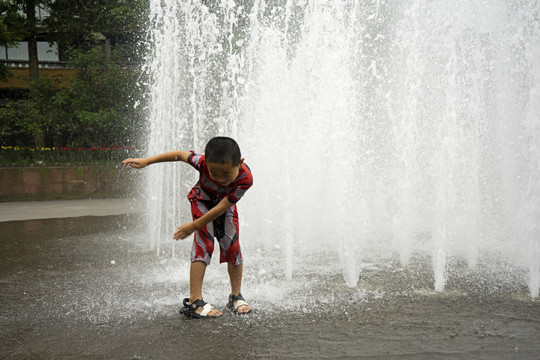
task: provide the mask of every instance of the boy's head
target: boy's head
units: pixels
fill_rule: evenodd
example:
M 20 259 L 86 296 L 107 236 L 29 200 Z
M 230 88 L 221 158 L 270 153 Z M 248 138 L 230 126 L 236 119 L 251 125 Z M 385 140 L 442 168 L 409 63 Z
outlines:
M 211 178 L 223 186 L 227 186 L 228 185 L 237 178 L 240 169 L 243 162 L 238 144 L 233 139 L 226 137 L 213 137 L 207 144 L 205 148 L 205 156 L 208 169 Z
M 208 162 L 220 164 L 230 164 L 233 166 L 237 166 L 240 164 L 241 158 L 240 148 L 239 147 L 235 140 L 227 137 L 215 137 L 207 142 L 205 149 L 205 153 L 206 161 Z

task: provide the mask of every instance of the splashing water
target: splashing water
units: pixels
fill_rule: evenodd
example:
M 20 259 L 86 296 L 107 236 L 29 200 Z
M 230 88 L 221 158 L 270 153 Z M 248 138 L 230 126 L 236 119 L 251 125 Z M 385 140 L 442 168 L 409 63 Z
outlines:
M 338 262 L 347 286 L 356 287 L 362 269 L 368 262 L 397 259 L 402 267 L 431 258 L 435 291 L 443 291 L 456 261 L 464 260 L 472 270 L 487 264 L 508 264 L 529 274 L 527 283 L 532 297 L 538 297 L 540 284 L 540 45 L 539 4 L 534 0 L 512 1 L 355 1 L 291 0 L 275 2 L 261 0 L 220 2 L 151 0 L 150 68 L 151 74 L 151 113 L 148 142 L 148 154 L 178 149 L 202 151 L 208 138 L 220 134 L 237 138 L 256 182 L 240 203 L 243 247 L 283 257 L 283 274 L 290 280 L 311 254 L 324 254 L 326 265 Z M 175 227 L 190 219 L 186 194 L 197 178 L 192 170 L 177 164 L 162 164 L 148 168 L 148 235 L 158 254 L 171 247 Z

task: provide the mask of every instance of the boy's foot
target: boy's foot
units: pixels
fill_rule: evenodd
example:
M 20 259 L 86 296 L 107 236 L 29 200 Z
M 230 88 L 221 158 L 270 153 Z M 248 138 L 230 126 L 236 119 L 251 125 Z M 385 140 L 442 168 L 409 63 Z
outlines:
M 219 310 L 215 309 L 211 304 L 205 302 L 201 299 L 196 300 L 189 304 L 189 298 L 184 298 L 183 303 L 184 307 L 180 311 L 181 314 L 189 317 L 198 318 L 215 318 L 220 316 L 223 314 Z
M 239 315 L 246 314 L 252 312 L 251 306 L 246 302 L 241 294 L 235 295 L 230 294 L 232 295 L 229 296 L 229 301 L 227 305 L 227 308 L 232 312 Z

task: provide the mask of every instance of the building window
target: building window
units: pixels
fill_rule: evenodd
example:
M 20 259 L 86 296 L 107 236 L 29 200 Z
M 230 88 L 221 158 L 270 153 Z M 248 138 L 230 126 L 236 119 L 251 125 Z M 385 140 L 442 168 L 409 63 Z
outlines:
M 19 43 L 16 47 L 10 47 L 6 49 L 6 60 L 19 61 L 28 61 L 28 43 L 24 41 Z
M 48 42 L 42 42 L 38 41 L 37 43 L 38 53 L 38 57 L 39 61 L 55 62 L 59 61 L 58 48 L 57 43 L 53 43 L 49 44 Z
M 37 7 L 36 5 L 36 17 L 38 21 L 41 21 L 48 17 L 50 13 L 49 14 L 49 10 L 44 6 L 43 7 L 38 5 Z
M 0 47 L 0 60 L 11 61 L 28 61 L 28 42 L 22 41 L 15 47 Z M 47 42 L 39 41 L 37 42 L 38 56 L 38 60 L 41 62 L 59 62 L 58 47 L 57 43 L 50 44 Z

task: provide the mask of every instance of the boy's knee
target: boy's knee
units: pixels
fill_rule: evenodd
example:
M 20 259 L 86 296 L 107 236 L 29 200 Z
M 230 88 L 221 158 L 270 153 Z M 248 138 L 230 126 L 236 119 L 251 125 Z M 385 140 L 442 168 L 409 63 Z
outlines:
M 194 259 L 196 260 L 192 260 L 191 263 L 194 266 L 203 266 L 205 267 L 209 265 L 207 262 L 201 259 Z
M 207 265 L 210 265 L 212 255 L 214 250 L 214 245 L 213 241 L 202 241 L 204 235 L 197 233 L 193 242 L 191 254 L 191 263 L 199 261 L 203 262 Z
M 210 265 L 211 261 L 211 256 L 209 255 L 207 255 L 203 257 L 202 255 L 197 255 L 199 256 L 192 256 L 191 259 L 191 263 L 194 264 L 199 262 L 205 264 L 206 266 Z

